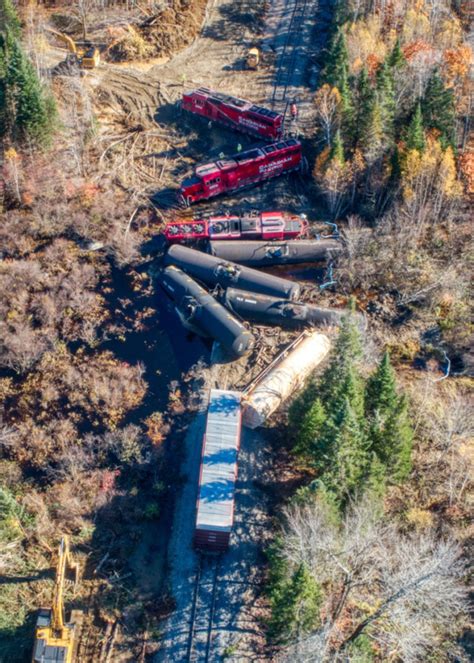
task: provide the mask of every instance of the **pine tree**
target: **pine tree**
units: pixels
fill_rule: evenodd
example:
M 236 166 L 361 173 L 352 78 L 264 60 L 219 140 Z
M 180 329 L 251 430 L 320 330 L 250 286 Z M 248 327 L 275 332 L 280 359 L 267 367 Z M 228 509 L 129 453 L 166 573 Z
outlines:
M 396 388 L 396 384 L 395 371 L 391 365 L 389 353 L 385 352 L 379 365 L 376 370 L 367 382 L 365 396 L 366 412 L 370 414 L 377 412 L 384 414 L 393 410 L 398 398 Z
M 46 142 L 51 134 L 56 116 L 56 110 L 53 98 L 45 92 L 38 78 L 34 68 L 22 49 L 19 39 L 15 35 L 15 31 L 6 26 L 0 37 L 0 66 L 1 70 L 0 87 L 0 135 L 12 135 L 13 138 L 22 139 L 28 136 L 38 142 Z
M 383 462 L 379 458 L 376 453 L 372 452 L 368 465 L 367 476 L 365 480 L 366 489 L 372 496 L 380 498 L 384 496 L 386 485 L 386 468 Z
M 361 489 L 366 474 L 369 461 L 368 442 L 359 418 L 350 404 L 347 398 L 339 417 L 338 428 L 334 441 L 334 464 L 326 473 L 322 480 L 338 494 L 343 500 Z
M 340 132 L 341 131 L 337 131 L 336 135 L 334 137 L 333 142 L 331 148 L 330 156 L 330 160 L 337 160 L 342 166 L 345 162 L 344 153 L 344 147 Z
M 455 122 L 456 113 L 455 110 L 455 100 L 453 90 L 446 88 L 438 72 L 434 72 L 428 82 L 424 97 L 421 104 L 423 119 L 425 127 L 436 129 L 440 132 L 440 139 L 444 147 L 454 144 Z
M 405 480 L 411 471 L 412 463 L 411 459 L 413 439 L 413 430 L 409 419 L 408 410 L 408 403 L 405 396 L 400 396 L 396 406 L 387 417 L 383 430 L 378 434 L 379 456 L 388 468 L 388 475 L 391 481 L 396 483 Z
M 326 420 L 326 414 L 323 406 L 319 398 L 317 398 L 303 417 L 302 421 L 299 422 L 299 430 L 294 451 L 299 455 L 306 457 L 310 459 L 314 456 L 318 454 L 317 441 L 320 437 L 322 428 Z
M 360 147 L 366 160 L 369 164 L 374 162 L 382 155 L 385 146 L 384 139 L 385 131 L 383 110 L 375 95 L 371 102 L 366 118 L 361 127 L 360 139 L 359 141 Z
M 388 147 L 393 143 L 394 137 L 394 130 L 395 112 L 396 108 L 393 75 L 392 71 L 387 63 L 383 62 L 379 68 L 376 75 L 376 81 L 377 97 L 380 107 L 383 126 L 384 142 L 384 147 Z
M 403 67 L 406 63 L 406 59 L 401 48 L 400 41 L 398 37 L 393 48 L 387 59 L 387 64 L 393 69 L 399 69 Z
M 0 0 L 0 29 L 3 30 L 8 28 L 12 35 L 18 38 L 20 35 L 20 21 L 14 6 L 11 0 Z
M 375 92 L 370 82 L 368 72 L 365 66 L 360 73 L 357 82 L 356 96 L 357 102 L 357 109 L 354 136 L 355 143 L 360 143 L 362 136 L 365 136 L 368 132 L 368 128 L 370 121 L 370 117 L 375 99 Z
M 425 141 L 423 121 L 421 106 L 422 104 L 418 103 L 407 130 L 406 145 L 409 150 L 415 150 L 422 152 L 425 147 Z
M 396 482 L 404 479 L 411 470 L 411 453 L 413 434 L 408 417 L 408 404 L 405 397 L 397 394 L 395 373 L 390 362 L 389 354 L 386 352 L 374 374 L 367 380 L 365 395 L 366 416 L 369 422 L 369 436 L 372 450 L 388 470 L 390 479 Z
M 328 54 L 327 63 L 323 75 L 323 82 L 327 83 L 332 87 L 337 88 L 341 97 L 342 119 L 347 135 L 350 133 L 353 119 L 353 105 L 352 94 L 349 83 L 349 60 L 345 36 L 341 29 L 332 40 L 330 49 Z
M 280 559 L 272 562 L 280 577 L 278 583 L 273 586 L 270 596 L 272 612 L 269 627 L 270 638 L 283 642 L 296 635 L 304 635 L 317 625 L 319 621 L 319 611 L 321 600 L 321 589 L 308 570 L 302 563 L 289 579 L 283 580 L 282 576 L 286 569 L 286 564 Z
M 362 355 L 362 351 L 359 331 L 353 317 L 350 314 L 343 318 L 338 336 L 333 349 L 328 367 L 324 372 L 320 382 L 319 391 L 323 405 L 330 404 L 339 396 L 340 385 L 345 383 L 349 370 Z

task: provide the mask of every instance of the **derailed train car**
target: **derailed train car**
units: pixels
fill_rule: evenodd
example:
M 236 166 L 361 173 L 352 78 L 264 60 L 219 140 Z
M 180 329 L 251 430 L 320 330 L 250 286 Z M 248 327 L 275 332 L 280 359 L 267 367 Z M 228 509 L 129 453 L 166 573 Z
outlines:
M 196 167 L 194 174 L 182 182 L 178 196 L 182 203 L 189 205 L 198 201 L 211 198 L 222 194 L 255 185 L 268 179 L 302 169 L 305 163 L 302 156 L 302 147 L 300 142 L 292 138 L 274 144 L 253 148 L 227 158 L 204 164 Z
M 240 445 L 241 419 L 240 392 L 213 389 L 210 393 L 210 399 L 207 415 L 206 430 L 204 436 L 201 461 L 194 542 L 195 547 L 204 551 L 216 553 L 225 551 L 228 547 L 234 518 L 235 488 L 238 469 L 238 454 Z
M 240 132 L 247 133 L 268 140 L 277 140 L 281 137 L 283 130 L 283 116 L 279 113 L 238 98 L 202 87 L 183 93 L 181 105 L 182 109 L 193 114 L 218 123 Z
M 181 245 L 172 245 L 165 256 L 165 265 L 175 265 L 199 280 L 211 286 L 233 287 L 287 299 L 297 299 L 300 293 L 300 288 L 299 284 L 271 275 L 228 261 L 224 261 L 212 256 Z
M 309 304 L 281 299 L 261 294 L 257 294 L 233 288 L 227 288 L 222 299 L 227 308 L 246 320 L 269 325 L 277 325 L 287 328 L 299 328 L 314 325 L 339 325 L 347 311 L 341 311 L 313 306 Z
M 185 273 L 175 266 L 167 266 L 159 276 L 160 282 L 165 290 L 175 302 L 177 312 L 185 326 L 220 342 L 225 349 L 234 356 L 242 356 L 251 351 L 255 341 L 253 335 L 223 306 L 203 288 Z
M 208 242 L 208 249 L 210 254 L 221 259 L 234 261 L 247 266 L 258 267 L 276 265 L 299 264 L 324 260 L 336 254 L 341 248 L 340 243 L 335 239 L 305 240 L 301 239 L 294 241 L 238 241 L 230 242 L 214 240 Z

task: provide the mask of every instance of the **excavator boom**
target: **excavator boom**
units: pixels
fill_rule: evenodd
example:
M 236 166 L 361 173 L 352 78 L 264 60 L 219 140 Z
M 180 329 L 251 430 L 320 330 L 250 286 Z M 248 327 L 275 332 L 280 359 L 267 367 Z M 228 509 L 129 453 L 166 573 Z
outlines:
M 64 604 L 63 600 L 64 586 L 68 569 L 74 573 L 74 587 L 79 581 L 79 564 L 72 559 L 69 544 L 69 537 L 65 536 L 61 540 L 56 570 L 55 584 L 52 604 L 51 608 L 44 608 L 40 609 L 37 622 L 35 637 L 35 643 L 32 659 L 33 663 L 72 663 L 74 654 L 74 641 L 77 636 L 76 627 L 81 619 L 80 611 L 74 611 L 74 623 L 65 623 Z

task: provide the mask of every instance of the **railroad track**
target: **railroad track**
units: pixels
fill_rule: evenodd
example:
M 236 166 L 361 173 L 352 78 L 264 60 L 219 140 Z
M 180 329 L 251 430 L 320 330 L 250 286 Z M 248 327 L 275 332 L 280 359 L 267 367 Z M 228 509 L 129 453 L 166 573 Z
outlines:
M 280 56 L 271 98 L 272 110 L 278 104 L 286 103 L 284 113 L 286 114 L 288 103 L 287 92 L 292 80 L 300 39 L 300 33 L 303 26 L 305 17 L 308 0 L 294 0 L 294 6 L 288 27 L 286 39 L 284 44 L 283 51 Z
M 207 663 L 210 659 L 214 616 L 217 592 L 218 579 L 221 557 L 204 555 L 200 554 L 194 589 L 186 657 L 186 663 Z

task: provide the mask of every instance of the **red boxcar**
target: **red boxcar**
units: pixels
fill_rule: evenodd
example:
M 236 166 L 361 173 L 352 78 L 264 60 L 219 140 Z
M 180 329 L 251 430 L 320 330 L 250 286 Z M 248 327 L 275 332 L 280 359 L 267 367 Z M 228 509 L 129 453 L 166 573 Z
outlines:
M 254 148 L 225 159 L 215 161 L 197 167 L 193 176 L 184 180 L 180 188 L 180 196 L 183 202 L 188 205 L 203 199 L 208 199 L 224 193 L 250 186 L 268 179 L 300 169 L 302 165 L 302 152 L 301 143 L 293 138 L 258 148 Z
M 164 235 L 170 243 L 201 239 L 228 240 L 280 240 L 296 238 L 304 234 L 309 226 L 305 215 L 297 216 L 277 211 L 270 211 L 239 216 L 235 215 L 224 215 L 212 217 L 208 219 L 172 222 L 167 224 L 164 230 Z
M 235 487 L 238 468 L 238 453 L 240 445 L 241 417 L 240 392 L 212 389 L 210 395 L 206 428 L 203 445 L 199 484 L 194 542 L 194 547 L 211 552 L 223 552 L 228 546 L 234 518 Z
M 213 91 L 207 88 L 202 87 L 183 94 L 182 103 L 182 108 L 187 111 L 239 131 L 271 140 L 277 140 L 281 137 L 283 129 L 283 115 L 256 105 L 250 102 L 228 95 Z

